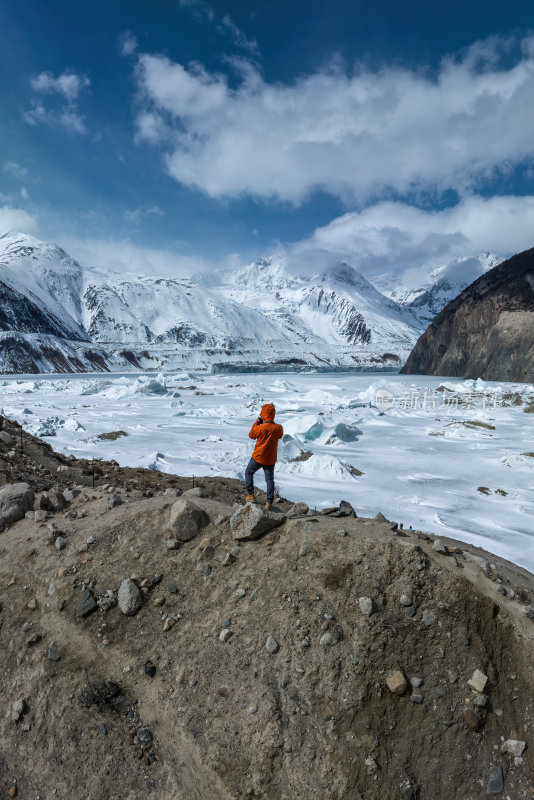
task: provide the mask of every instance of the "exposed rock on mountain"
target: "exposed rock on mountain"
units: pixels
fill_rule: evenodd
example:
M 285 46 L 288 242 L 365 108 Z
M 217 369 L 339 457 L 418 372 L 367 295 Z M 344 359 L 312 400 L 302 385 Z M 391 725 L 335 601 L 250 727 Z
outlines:
M 440 312 L 419 339 L 402 370 L 403 374 L 426 374 L 508 381 L 534 381 L 534 248 L 513 257 L 481 276 Z

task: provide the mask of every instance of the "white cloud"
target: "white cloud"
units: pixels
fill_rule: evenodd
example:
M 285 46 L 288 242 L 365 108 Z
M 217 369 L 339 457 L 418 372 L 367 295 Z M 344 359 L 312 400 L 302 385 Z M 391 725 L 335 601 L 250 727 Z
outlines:
M 69 101 L 73 101 L 77 99 L 82 89 L 89 86 L 90 82 L 87 76 L 70 71 L 66 71 L 56 77 L 50 72 L 44 71 L 30 80 L 30 84 L 35 91 L 45 93 L 56 93 L 61 95 Z
M 141 275 L 152 275 L 166 277 L 189 276 L 213 269 L 214 264 L 208 260 L 195 256 L 182 254 L 172 251 L 141 246 L 134 243 L 130 239 L 116 240 L 68 238 L 64 236 L 60 239 L 62 246 L 83 265 L 119 272 L 129 272 Z
M 138 45 L 137 38 L 127 30 L 120 39 L 120 43 L 121 49 L 122 54 L 127 56 L 134 54 L 137 49 Z
M 221 32 L 228 34 L 235 45 L 248 51 L 254 55 L 258 55 L 258 45 L 256 39 L 249 39 L 239 27 L 234 24 L 228 15 L 225 15 L 222 19 L 219 28 Z
M 144 217 L 151 216 L 164 216 L 162 209 L 157 206 L 153 206 L 149 207 L 139 207 L 133 210 L 124 210 L 123 216 L 128 222 L 137 223 Z
M 397 271 L 422 268 L 423 272 L 431 266 L 446 263 L 459 256 L 468 256 L 488 251 L 504 257 L 534 247 L 534 196 L 495 196 L 489 199 L 471 195 L 453 207 L 438 211 L 425 210 L 399 202 L 386 202 L 375 204 L 361 211 L 344 214 L 327 225 L 316 229 L 311 237 L 294 245 L 292 249 L 293 257 L 298 263 L 304 263 L 308 257 L 315 258 L 322 253 L 329 261 L 346 260 L 363 272 L 369 274 L 385 271 Z
M 436 75 L 387 66 L 375 72 L 362 67 L 349 76 L 337 64 L 288 84 L 268 84 L 251 62 L 240 72 L 241 80 L 236 89 L 230 87 L 226 76 L 208 72 L 199 65 L 186 67 L 162 55 L 140 54 L 136 73 L 142 104 L 137 123 L 137 139 L 166 146 L 166 164 L 169 174 L 186 186 L 197 188 L 214 198 L 248 196 L 300 203 L 319 189 L 348 201 L 364 203 L 395 192 L 406 195 L 419 191 L 455 189 L 462 192 L 474 191 L 478 181 L 534 158 L 534 39 L 523 40 L 521 53 L 513 60 L 510 42 L 494 38 L 474 45 L 457 57 L 444 59 Z M 507 65 L 500 60 L 503 52 L 507 53 Z
M 32 103 L 32 107 L 23 114 L 24 119 L 29 125 L 34 126 L 41 124 L 63 127 L 71 132 L 82 134 L 87 134 L 87 129 L 83 116 L 78 113 L 73 105 L 70 105 L 58 112 L 45 108 L 42 104 L 36 103 Z
M 30 108 L 23 113 L 24 120 L 31 126 L 42 124 L 62 127 L 74 133 L 83 134 L 88 133 L 84 118 L 77 110 L 77 100 L 81 91 L 90 85 L 89 79 L 84 75 L 75 73 L 67 70 L 57 77 L 46 71 L 29 80 L 33 91 L 43 94 L 57 94 L 66 102 L 60 109 L 47 107 L 42 101 L 33 100 Z
M 36 218 L 24 210 L 19 208 L 15 208 L 7 205 L 0 206 L 0 232 L 17 231 L 21 231 L 25 233 L 33 232 L 36 228 Z
M 25 167 L 13 161 L 9 161 L 4 163 L 4 171 L 10 174 L 14 177 L 20 179 L 25 178 L 28 173 L 28 169 Z
M 211 6 L 204 0 L 179 0 L 179 6 L 183 9 L 188 10 L 197 20 L 210 22 L 214 19 L 215 14 Z

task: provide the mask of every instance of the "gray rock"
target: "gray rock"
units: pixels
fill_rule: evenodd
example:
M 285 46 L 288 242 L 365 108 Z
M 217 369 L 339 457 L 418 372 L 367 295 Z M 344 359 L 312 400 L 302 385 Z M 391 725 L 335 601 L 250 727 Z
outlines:
M 136 583 L 130 579 L 126 579 L 121 582 L 118 593 L 118 604 L 119 608 L 124 615 L 130 616 L 135 615 L 142 605 L 142 595 Z
M 7 431 L 0 431 L 0 442 L 10 447 L 14 446 L 15 442 L 15 441 L 14 437 L 10 435 Z
M 279 649 L 279 645 L 276 639 L 271 635 L 269 635 L 266 641 L 265 648 L 268 652 L 272 654 L 277 653 Z
M 35 509 L 33 518 L 35 523 L 38 524 L 44 522 L 47 518 L 48 513 L 46 510 L 38 509 L 40 510 L 36 510 Z
M 304 525 L 304 533 L 307 534 L 311 534 L 315 532 L 316 528 L 316 523 L 311 521 L 307 521 Z
M 420 677 L 414 676 L 409 678 L 410 682 L 410 683 L 413 688 L 420 688 L 423 684 L 424 680 Z
M 328 631 L 321 636 L 320 641 L 320 645 L 323 647 L 328 647 L 334 644 L 334 637 L 332 633 Z
M 307 504 L 303 502 L 298 502 L 291 507 L 287 513 L 287 518 L 293 518 L 301 516 L 305 516 L 308 512 L 309 508 Z
M 169 527 L 176 539 L 182 542 L 189 541 L 197 536 L 204 527 L 209 524 L 209 518 L 206 512 L 186 497 L 182 497 L 172 505 Z
M 71 502 L 80 494 L 80 490 L 76 489 L 66 489 L 63 493 L 63 497 L 67 502 Z
M 51 647 L 52 648 L 48 648 L 47 655 L 48 660 L 56 662 L 60 660 L 60 658 L 61 658 L 59 653 L 56 649 Z
M 360 609 L 363 614 L 368 617 L 372 614 L 373 610 L 373 603 L 372 599 L 368 597 L 361 596 L 358 601 Z
M 388 522 L 387 518 L 381 513 L 383 512 L 379 512 L 375 515 L 374 519 L 377 521 L 384 522 Z
M 245 596 L 246 594 L 246 590 L 242 588 L 238 588 L 235 592 L 235 596 L 238 598 L 241 598 Z
M 310 553 L 310 548 L 307 542 L 304 542 L 299 549 L 299 557 L 303 557 Z
M 205 498 L 206 494 L 203 489 L 199 487 L 195 487 L 185 491 L 182 496 L 185 497 L 194 497 Z
M 411 597 L 405 594 L 404 594 L 400 596 L 400 604 L 403 606 L 408 607 L 412 605 L 412 601 Z
M 339 529 L 338 528 L 337 533 L 339 536 L 344 537 L 348 534 L 347 533 L 345 529 Z
M 178 488 L 168 487 L 170 488 L 165 489 L 164 494 L 166 496 L 173 496 L 177 497 L 181 495 L 182 493 L 180 489 Z
M 109 498 L 108 499 L 108 508 L 111 509 L 124 503 L 123 502 L 123 501 L 119 494 L 110 494 Z
M 496 795 L 502 793 L 504 789 L 504 784 L 502 768 L 499 764 L 499 766 L 491 767 L 486 792 L 489 795 Z
M 415 616 L 416 612 L 414 606 L 409 606 L 405 608 L 405 616 L 408 618 L 412 618 Z
M 32 511 L 27 511 L 24 516 L 25 516 L 26 519 L 33 520 L 35 519 L 35 511 L 31 510 Z
M 415 704 L 421 704 L 424 702 L 424 698 L 422 694 L 412 693 L 410 697 L 411 702 Z
M 501 753 L 507 753 L 514 757 L 520 757 L 525 749 L 526 745 L 524 741 L 513 739 L 507 739 L 501 746 Z
M 352 506 L 348 501 L 342 500 L 340 502 L 338 510 L 334 512 L 331 516 L 336 517 L 355 517 L 357 516 Z
M 66 507 L 67 503 L 62 493 L 58 491 L 53 490 L 48 493 L 48 497 L 49 509 L 55 513 L 63 511 Z
M 170 550 L 177 550 L 180 548 L 181 542 L 176 539 L 171 539 L 167 540 L 167 549 Z
M 26 708 L 26 704 L 24 699 L 20 698 L 12 704 L 11 715 L 11 721 L 15 722 L 19 722 L 22 718 L 25 712 Z
M 423 621 L 426 626 L 430 626 L 434 623 L 436 618 L 434 613 L 430 611 L 424 611 L 422 617 Z
M 446 554 L 447 550 L 446 546 L 442 543 L 440 539 L 436 539 L 433 544 L 433 545 L 432 549 L 437 552 L 439 553 Z
M 220 641 L 225 642 L 226 642 L 230 639 L 233 634 L 232 633 L 228 628 L 225 628 L 220 632 L 219 637 Z
M 531 618 L 529 619 L 534 619 L 534 606 L 532 605 L 527 605 L 524 610 L 527 617 Z
M 230 526 L 232 530 L 234 539 L 239 540 L 253 540 L 258 538 L 270 530 L 280 526 L 284 523 L 286 518 L 284 514 L 270 512 L 272 513 L 267 514 L 258 506 L 254 504 L 248 503 L 240 508 L 230 517 Z
M 9 484 L 0 489 L 0 530 L 5 527 L 23 518 L 27 511 L 33 510 L 34 500 L 34 493 L 28 483 L 21 483 Z
M 84 618 L 96 610 L 98 606 L 94 596 L 90 589 L 86 588 L 83 592 L 80 599 L 76 605 L 76 616 Z
M 58 536 L 55 541 L 55 547 L 57 550 L 61 550 L 65 548 L 67 544 L 67 539 L 61 536 Z

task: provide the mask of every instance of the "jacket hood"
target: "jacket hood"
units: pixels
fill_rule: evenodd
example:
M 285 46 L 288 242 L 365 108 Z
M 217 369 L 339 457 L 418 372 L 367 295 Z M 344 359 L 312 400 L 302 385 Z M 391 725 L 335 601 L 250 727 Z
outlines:
M 274 405 L 270 404 L 264 404 L 261 409 L 260 416 L 265 421 L 273 421 L 275 417 L 275 413 L 276 413 Z

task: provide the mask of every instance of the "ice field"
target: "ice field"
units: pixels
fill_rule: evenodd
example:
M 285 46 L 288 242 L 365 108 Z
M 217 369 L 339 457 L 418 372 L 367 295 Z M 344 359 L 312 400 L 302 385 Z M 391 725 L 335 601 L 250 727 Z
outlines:
M 275 475 L 280 494 L 320 508 L 348 499 L 360 515 L 373 516 L 379 511 L 405 526 L 454 537 L 473 543 L 534 571 L 534 414 L 523 411 L 534 399 L 534 386 L 413 376 L 344 373 L 328 374 L 262 373 L 219 375 L 181 373 L 130 375 L 0 376 L 0 412 L 22 423 L 26 430 L 49 441 L 56 450 L 81 457 L 115 459 L 122 465 L 137 465 L 182 475 L 243 477 L 245 466 L 254 446 L 247 434 L 263 403 L 273 402 L 285 431 Z M 97 435 L 120 430 L 128 434 L 115 440 L 100 440 Z M 261 470 L 256 477 L 257 486 L 264 487 Z

